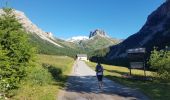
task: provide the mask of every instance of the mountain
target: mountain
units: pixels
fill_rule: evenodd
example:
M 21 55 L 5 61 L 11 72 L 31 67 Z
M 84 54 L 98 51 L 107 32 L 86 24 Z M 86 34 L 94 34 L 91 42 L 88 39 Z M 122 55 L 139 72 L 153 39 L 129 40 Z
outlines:
M 129 49 L 133 48 L 137 48 L 141 47 L 146 48 L 148 56 L 151 50 L 153 50 L 154 46 L 159 48 L 160 49 L 164 49 L 166 45 L 167 46 L 170 46 L 170 0 L 167 0 L 166 2 L 161 5 L 161 6 L 148 16 L 147 20 L 143 27 L 136 33 L 129 37 L 121 43 L 117 45 L 110 47 L 110 52 L 105 56 L 106 61 L 112 61 L 117 58 L 125 58 L 127 54 L 126 55 L 126 50 Z
M 120 43 L 121 41 L 117 39 L 110 38 L 103 30 L 97 29 L 95 30 L 90 32 L 89 37 L 90 38 L 81 39 L 77 41 L 74 41 L 74 43 L 75 43 L 81 48 L 86 51 L 92 52 L 93 51 L 104 48 Z
M 90 32 L 89 38 L 92 38 L 96 36 L 105 37 L 109 38 L 110 37 L 106 35 L 108 34 L 103 30 L 97 29 L 95 30 Z
M 35 34 L 42 39 L 51 43 L 59 47 L 63 47 L 52 40 L 54 40 L 53 34 L 52 36 L 52 33 L 48 32 L 44 32 L 43 30 L 39 28 L 29 20 L 23 12 L 19 11 L 13 9 L 12 12 L 15 16 L 16 18 L 19 22 L 20 23 L 21 23 L 26 32 L 27 31 L 29 33 Z M 0 15 L 3 14 L 4 14 L 4 13 L 3 9 L 0 9 Z
M 23 28 L 28 34 L 30 38 L 30 41 L 32 45 L 37 47 L 39 53 L 48 54 L 65 55 L 73 57 L 77 54 L 80 53 L 85 53 L 89 54 L 89 52 L 92 52 L 96 50 L 108 47 L 112 45 L 114 45 L 120 42 L 118 39 L 113 39 L 111 38 L 102 30 L 97 29 L 93 31 L 91 31 L 89 37 L 85 36 L 80 36 L 74 37 L 66 41 L 55 37 L 53 35 L 51 32 L 46 32 L 41 29 L 30 20 L 23 12 L 13 9 L 12 8 L 12 13 L 23 27 Z M 1 10 L 0 8 L 0 15 L 5 14 L 5 13 L 2 8 Z

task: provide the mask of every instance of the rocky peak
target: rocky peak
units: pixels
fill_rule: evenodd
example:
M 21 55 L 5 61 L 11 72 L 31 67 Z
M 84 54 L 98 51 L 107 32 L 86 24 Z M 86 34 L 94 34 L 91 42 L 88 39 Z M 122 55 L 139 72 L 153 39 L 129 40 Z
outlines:
M 104 33 L 104 30 L 97 29 L 95 30 L 90 32 L 89 38 L 91 38 L 95 36 L 97 36 L 108 37 L 106 33 L 105 31 Z

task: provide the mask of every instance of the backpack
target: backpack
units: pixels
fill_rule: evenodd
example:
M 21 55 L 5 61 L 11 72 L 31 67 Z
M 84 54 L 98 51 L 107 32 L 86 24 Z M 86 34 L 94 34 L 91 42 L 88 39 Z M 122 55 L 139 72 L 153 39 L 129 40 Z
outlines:
M 101 65 L 99 66 L 98 64 L 96 71 L 98 72 L 102 72 L 103 70 L 102 66 Z

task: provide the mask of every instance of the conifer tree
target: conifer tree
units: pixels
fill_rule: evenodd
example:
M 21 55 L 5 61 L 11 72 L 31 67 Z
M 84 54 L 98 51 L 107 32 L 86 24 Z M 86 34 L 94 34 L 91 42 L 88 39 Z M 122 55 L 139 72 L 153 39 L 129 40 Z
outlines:
M 5 12 L 4 14 L 0 16 L 0 93 L 2 92 L 6 92 L 17 87 L 21 79 L 26 76 L 26 69 L 31 66 L 32 60 L 33 62 L 33 57 L 35 53 L 33 49 L 29 43 L 28 40 L 27 34 L 24 30 L 21 25 L 17 20 L 13 14 L 13 10 L 10 8 L 4 8 L 3 11 Z

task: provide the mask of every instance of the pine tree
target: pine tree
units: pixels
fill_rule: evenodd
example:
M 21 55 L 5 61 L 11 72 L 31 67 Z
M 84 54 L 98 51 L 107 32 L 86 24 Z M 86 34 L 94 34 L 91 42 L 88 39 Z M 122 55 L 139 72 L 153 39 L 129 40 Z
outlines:
M 13 10 L 9 8 L 5 8 L 2 10 L 6 13 L 0 17 L 0 92 L 6 92 L 17 87 L 21 79 L 26 76 L 26 70 L 31 64 L 33 60 L 33 57 L 35 53 L 33 49 L 29 43 L 28 40 L 27 34 L 23 29 L 21 25 L 17 20 L 13 14 L 12 12 Z

